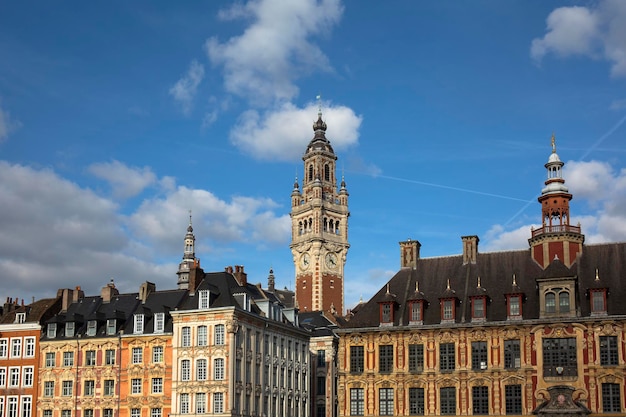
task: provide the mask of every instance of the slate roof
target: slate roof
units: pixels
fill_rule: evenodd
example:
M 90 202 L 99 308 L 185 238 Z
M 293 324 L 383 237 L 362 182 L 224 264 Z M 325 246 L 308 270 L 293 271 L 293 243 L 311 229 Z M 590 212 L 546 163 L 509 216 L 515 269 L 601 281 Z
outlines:
M 447 281 L 457 300 L 455 323 L 469 323 L 471 319 L 471 304 L 469 298 L 477 293 L 477 278 L 481 279 L 481 286 L 488 299 L 486 322 L 503 321 L 507 319 L 506 294 L 523 293 L 523 319 L 539 319 L 539 297 L 537 285 L 538 280 L 561 278 L 575 278 L 577 283 L 576 305 L 583 317 L 590 316 L 589 288 L 608 288 L 607 307 L 609 315 L 626 314 L 626 304 L 619 301 L 626 298 L 626 286 L 622 282 L 626 274 L 626 242 L 584 246 L 582 255 L 572 267 L 568 268 L 558 260 L 553 261 L 545 271 L 532 260 L 529 250 L 483 253 L 478 253 L 476 264 L 463 264 L 463 255 L 419 259 L 415 269 L 407 268 L 399 270 L 371 299 L 359 307 L 342 327 L 350 328 L 379 327 L 379 303 L 387 300 L 387 284 L 390 293 L 395 294 L 394 325 L 408 325 L 408 301 L 415 298 L 416 281 L 419 281 L 419 290 L 425 299 L 423 325 L 441 325 L 440 298 L 451 294 L 447 289 Z M 598 271 L 599 281 L 596 281 L 596 267 Z M 516 285 L 512 284 L 514 273 Z
M 179 307 L 185 301 L 187 294 L 187 290 L 175 290 L 154 291 L 149 293 L 144 304 L 138 299 L 135 300 L 136 309 L 129 309 L 130 314 L 125 314 L 124 321 L 125 326 L 124 330 L 125 334 L 132 334 L 134 329 L 134 321 L 131 316 L 138 313 L 144 314 L 144 329 L 143 334 L 150 334 L 154 333 L 154 318 L 156 313 L 164 313 L 165 322 L 164 325 L 164 332 L 169 333 L 173 332 L 173 325 L 171 316 L 169 312 Z M 118 310 L 117 306 L 113 306 L 109 311 L 118 314 L 123 311 Z
M 51 317 L 58 312 L 61 306 L 61 297 L 51 298 L 38 300 L 28 305 L 22 306 L 24 305 L 17 306 L 16 308 L 6 312 L 0 317 L 0 324 L 10 324 L 15 322 L 16 314 L 22 312 L 26 313 L 25 323 L 42 323 L 46 321 Z

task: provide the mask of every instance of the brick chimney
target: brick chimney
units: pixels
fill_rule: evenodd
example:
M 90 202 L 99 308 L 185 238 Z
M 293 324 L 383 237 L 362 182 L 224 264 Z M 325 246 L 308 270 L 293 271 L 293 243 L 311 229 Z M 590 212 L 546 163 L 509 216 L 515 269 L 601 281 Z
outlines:
M 244 272 L 244 266 L 242 265 L 235 265 L 235 268 L 234 275 L 237 281 L 240 286 L 247 286 L 247 273 Z
M 421 245 L 419 241 L 415 240 L 411 240 L 410 237 L 407 241 L 399 242 L 400 246 L 401 264 L 401 268 L 410 268 L 415 269 L 417 266 L 417 262 L 419 258 L 419 253 Z
M 190 269 L 189 274 L 188 289 L 190 294 L 193 295 L 197 289 L 200 283 L 204 277 L 204 272 L 202 268 L 200 268 L 200 264 L 199 259 L 195 259 L 193 265 Z
M 463 265 L 470 263 L 475 264 L 477 260 L 478 248 L 479 238 L 475 234 L 470 236 L 462 236 L 463 246 Z
M 142 303 L 145 303 L 150 293 L 155 292 L 156 290 L 156 286 L 153 282 L 146 281 L 140 285 L 139 294 L 139 298 Z

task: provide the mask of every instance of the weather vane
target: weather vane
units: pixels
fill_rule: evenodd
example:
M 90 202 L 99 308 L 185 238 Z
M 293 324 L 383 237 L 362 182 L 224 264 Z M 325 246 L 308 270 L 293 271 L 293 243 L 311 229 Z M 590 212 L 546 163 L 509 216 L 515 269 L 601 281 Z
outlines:
M 318 94 L 316 97 L 318 104 L 318 113 L 320 113 L 321 115 L 322 109 L 322 98 L 321 94 Z

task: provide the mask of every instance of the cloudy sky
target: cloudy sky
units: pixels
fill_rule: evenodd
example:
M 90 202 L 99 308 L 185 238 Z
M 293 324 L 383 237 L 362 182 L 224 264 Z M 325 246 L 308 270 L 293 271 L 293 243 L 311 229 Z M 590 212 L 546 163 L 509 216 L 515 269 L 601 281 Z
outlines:
M 587 243 L 626 241 L 626 7 L 624 0 L 564 1 L 523 0 L 456 2 L 424 1 L 257 0 L 241 2 L 63 2 L 3 2 L 0 6 L 0 299 L 53 297 L 58 289 L 79 286 L 92 295 L 113 278 L 122 292 L 136 291 L 144 280 L 154 281 L 159 289 L 174 288 L 190 209 L 203 269 L 216 272 L 228 265 L 243 264 L 251 281 L 266 284 L 269 267 L 274 267 L 278 285 L 293 288 L 294 269 L 290 251 L 290 195 L 295 178 L 303 176 L 302 154 L 313 133 L 319 96 L 330 139 L 350 193 L 350 248 L 346 268 L 346 306 L 368 298 L 399 268 L 399 240 L 419 239 L 424 258 L 461 253 L 461 235 L 479 235 L 481 251 L 526 249 L 531 226 L 540 223 L 540 208 L 536 200 L 546 177 L 544 165 L 550 153 L 550 136 L 556 134 L 558 154 L 566 164 L 564 176 L 572 194 L 572 221 L 581 223 Z

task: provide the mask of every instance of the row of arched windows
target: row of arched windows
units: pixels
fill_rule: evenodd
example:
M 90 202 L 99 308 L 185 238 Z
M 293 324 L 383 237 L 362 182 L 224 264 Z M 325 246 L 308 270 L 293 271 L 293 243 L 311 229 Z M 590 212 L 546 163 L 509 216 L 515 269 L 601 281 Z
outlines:
M 323 231 L 329 233 L 340 235 L 340 221 L 330 218 L 324 217 L 323 222 Z M 312 232 L 312 226 L 313 222 L 312 218 L 308 218 L 298 222 L 298 235 L 301 235 Z
M 324 163 L 324 173 L 323 180 L 326 181 L 331 181 L 331 168 L 330 164 L 326 163 L 325 165 Z M 308 165 L 307 172 L 307 177 L 309 182 L 313 181 L 314 177 L 314 164 L 312 163 Z

